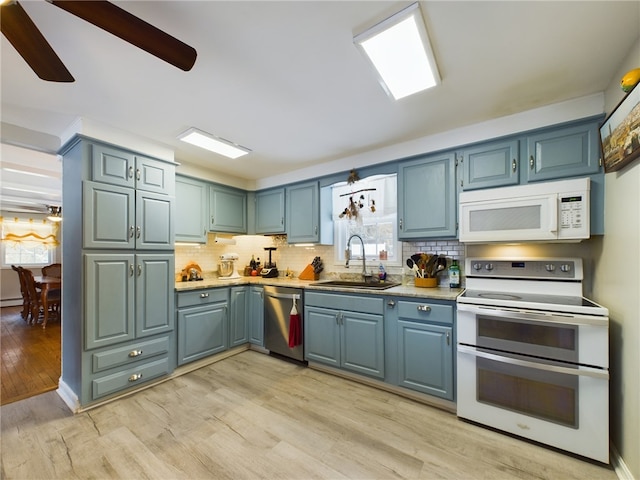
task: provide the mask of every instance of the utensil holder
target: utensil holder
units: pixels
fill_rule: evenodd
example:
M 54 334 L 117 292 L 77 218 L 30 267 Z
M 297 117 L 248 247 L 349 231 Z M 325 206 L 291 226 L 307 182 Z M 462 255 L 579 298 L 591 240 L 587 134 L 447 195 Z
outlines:
M 436 277 L 432 277 L 426 278 L 416 277 L 415 280 L 415 286 L 418 287 L 429 288 L 433 288 L 438 286 L 438 280 Z

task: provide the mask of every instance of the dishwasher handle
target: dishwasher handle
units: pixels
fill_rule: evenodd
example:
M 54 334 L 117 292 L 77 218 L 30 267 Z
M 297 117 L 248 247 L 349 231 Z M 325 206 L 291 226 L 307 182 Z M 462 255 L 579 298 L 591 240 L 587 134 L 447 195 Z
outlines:
M 265 295 L 268 297 L 286 299 L 291 299 L 300 300 L 301 296 L 300 294 L 286 294 L 270 292 L 265 292 Z

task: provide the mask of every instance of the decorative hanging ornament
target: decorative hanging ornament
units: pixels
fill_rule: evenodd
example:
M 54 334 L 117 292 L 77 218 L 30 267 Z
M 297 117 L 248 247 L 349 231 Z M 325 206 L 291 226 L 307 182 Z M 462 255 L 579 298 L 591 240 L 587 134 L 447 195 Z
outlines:
M 360 180 L 360 178 L 358 174 L 355 169 L 351 169 L 349 176 L 348 175 L 347 183 L 350 185 Z

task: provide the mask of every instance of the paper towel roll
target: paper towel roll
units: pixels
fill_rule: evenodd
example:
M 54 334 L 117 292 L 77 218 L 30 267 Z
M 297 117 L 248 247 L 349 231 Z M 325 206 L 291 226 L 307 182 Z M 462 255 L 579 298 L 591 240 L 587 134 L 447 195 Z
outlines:
M 234 245 L 236 244 L 236 240 L 232 238 L 226 238 L 216 235 L 215 238 L 215 243 L 217 243 L 223 245 Z

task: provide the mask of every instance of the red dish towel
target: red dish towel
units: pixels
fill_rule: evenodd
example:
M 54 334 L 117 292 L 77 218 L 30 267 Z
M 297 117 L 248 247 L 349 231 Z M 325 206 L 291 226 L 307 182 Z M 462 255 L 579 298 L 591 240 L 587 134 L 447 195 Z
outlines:
M 295 299 L 295 295 L 293 298 L 293 306 L 290 313 L 289 338 L 288 344 L 290 348 L 292 348 L 301 344 L 302 344 L 302 328 L 301 317 L 297 310 Z

